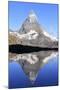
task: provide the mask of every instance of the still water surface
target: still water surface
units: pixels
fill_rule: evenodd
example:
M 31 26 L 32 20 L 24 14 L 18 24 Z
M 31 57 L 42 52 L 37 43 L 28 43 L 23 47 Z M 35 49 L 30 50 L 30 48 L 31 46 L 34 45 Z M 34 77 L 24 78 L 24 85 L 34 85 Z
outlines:
M 23 54 L 15 54 L 9 53 L 9 88 L 20 88 L 24 87 L 22 88 L 27 87 L 35 87 L 39 86 L 37 87 L 42 86 L 51 86 L 51 85 L 53 86 L 58 85 L 58 53 L 54 51 L 38 51 L 40 52 L 36 52 L 25 54 L 27 53 Z

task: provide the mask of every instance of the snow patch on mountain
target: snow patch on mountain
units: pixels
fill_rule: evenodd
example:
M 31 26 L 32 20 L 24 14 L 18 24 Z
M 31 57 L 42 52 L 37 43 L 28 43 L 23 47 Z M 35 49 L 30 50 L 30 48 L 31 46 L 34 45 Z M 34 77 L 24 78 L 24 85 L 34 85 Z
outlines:
M 26 39 L 30 40 L 35 39 L 37 38 L 38 34 L 36 31 L 32 30 L 29 30 L 31 31 L 26 34 L 20 34 L 17 32 L 11 32 L 10 31 L 11 35 L 17 35 L 15 36 L 21 39 Z
M 29 30 L 31 31 L 27 33 L 27 35 L 29 39 L 29 40 L 34 39 L 36 39 L 38 35 L 38 33 L 34 30 Z
M 49 34 L 45 31 L 43 31 L 43 34 L 51 39 L 51 40 L 56 41 L 57 41 L 57 38 L 52 36 L 52 35 Z

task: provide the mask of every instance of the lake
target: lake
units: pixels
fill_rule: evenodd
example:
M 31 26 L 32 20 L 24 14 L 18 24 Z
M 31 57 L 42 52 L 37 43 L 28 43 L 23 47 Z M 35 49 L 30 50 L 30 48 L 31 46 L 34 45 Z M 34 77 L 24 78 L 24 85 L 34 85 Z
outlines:
M 58 52 L 50 50 L 51 51 L 43 51 L 28 53 L 19 54 L 9 53 L 9 88 L 21 88 L 30 87 L 34 87 L 49 86 L 53 86 L 58 85 Z

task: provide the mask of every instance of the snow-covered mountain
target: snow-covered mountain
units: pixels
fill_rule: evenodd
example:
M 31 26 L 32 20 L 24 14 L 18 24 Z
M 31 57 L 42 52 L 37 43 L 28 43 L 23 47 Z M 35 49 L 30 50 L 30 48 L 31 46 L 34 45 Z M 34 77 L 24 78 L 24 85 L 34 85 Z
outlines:
M 50 34 L 46 32 L 41 26 L 38 22 L 38 20 L 36 14 L 32 11 L 31 11 L 26 19 L 23 23 L 20 29 L 19 28 L 19 32 L 9 32 L 9 34 L 15 36 L 17 39 L 16 44 L 19 44 L 32 46 L 45 47 L 51 47 L 49 48 L 53 47 L 57 47 L 58 45 L 58 40 L 52 36 L 50 35 L 48 35 Z

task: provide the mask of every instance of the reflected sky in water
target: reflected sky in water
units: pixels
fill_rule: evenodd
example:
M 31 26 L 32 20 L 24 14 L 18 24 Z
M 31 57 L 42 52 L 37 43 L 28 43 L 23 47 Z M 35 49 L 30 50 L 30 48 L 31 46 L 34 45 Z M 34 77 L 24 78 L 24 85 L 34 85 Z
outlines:
M 9 53 L 9 88 L 19 88 L 24 87 L 22 88 L 27 87 L 34 87 L 39 86 L 37 87 L 42 86 L 46 86 L 57 85 L 58 83 L 58 53 L 53 51 L 39 51 L 41 52 L 36 52 L 25 54 L 13 54 Z

